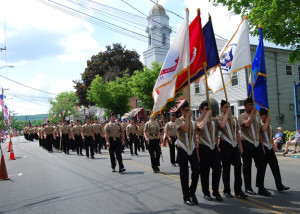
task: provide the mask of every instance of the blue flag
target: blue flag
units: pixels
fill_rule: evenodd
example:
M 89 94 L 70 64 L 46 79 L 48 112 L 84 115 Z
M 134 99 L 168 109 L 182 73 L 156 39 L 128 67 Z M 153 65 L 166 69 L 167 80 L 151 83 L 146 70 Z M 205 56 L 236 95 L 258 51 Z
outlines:
M 255 106 L 259 112 L 261 108 L 269 109 L 268 99 L 267 82 L 267 76 L 265 62 L 264 50 L 263 39 L 263 33 L 262 28 L 259 28 L 260 37 L 260 41 L 257 47 L 255 55 L 252 64 L 252 69 L 253 83 L 254 87 L 253 87 L 255 102 Z M 252 97 L 252 87 L 251 83 L 249 83 L 248 92 L 248 97 Z
M 218 54 L 216 42 L 213 28 L 211 18 L 210 16 L 209 19 L 205 26 L 202 29 L 205 42 L 205 46 L 207 59 L 207 65 L 206 69 L 207 71 L 212 68 L 220 64 L 219 56 Z M 193 82 L 204 75 L 204 69 L 200 70 L 199 71 L 195 76 L 191 77 L 190 82 Z M 186 83 L 176 90 L 178 91 L 188 85 L 187 81 Z

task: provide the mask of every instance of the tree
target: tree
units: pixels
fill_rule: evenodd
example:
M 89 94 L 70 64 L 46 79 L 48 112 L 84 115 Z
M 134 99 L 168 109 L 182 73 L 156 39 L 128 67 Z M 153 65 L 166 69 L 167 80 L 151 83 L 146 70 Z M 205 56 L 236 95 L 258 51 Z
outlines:
M 63 110 L 65 110 L 65 117 L 70 116 L 68 115 L 76 114 L 76 104 L 78 101 L 78 99 L 75 93 L 75 92 L 70 91 L 72 92 L 63 92 L 58 95 L 53 99 L 51 99 L 49 100 L 51 107 L 49 111 L 49 114 L 48 118 L 50 121 L 51 122 L 56 122 L 63 119 L 63 115 L 62 114 Z M 56 114 L 56 118 L 53 118 L 53 114 L 55 113 Z
M 92 82 L 87 94 L 88 95 L 87 99 L 92 102 L 96 103 L 96 106 L 104 108 L 109 110 L 117 114 L 121 114 L 122 115 L 130 110 L 129 99 L 132 95 L 130 87 L 128 85 L 129 79 L 129 75 L 126 71 L 122 78 L 117 77 L 115 81 L 110 81 L 105 82 L 101 76 L 97 75 L 96 77 Z
M 76 93 L 79 99 L 79 104 L 86 106 L 95 104 L 91 101 L 86 99 L 87 92 L 93 80 L 95 79 L 96 75 L 100 76 L 104 82 L 109 81 L 115 81 L 117 77 L 122 77 L 125 71 L 128 70 L 128 74 L 131 76 L 135 70 L 143 69 L 143 66 L 139 59 L 140 55 L 136 51 L 132 50 L 127 50 L 125 45 L 123 48 L 121 44 L 118 43 L 111 46 L 106 46 L 106 50 L 97 54 L 92 56 L 90 60 L 87 61 L 87 66 L 82 76 L 82 80 L 78 81 L 74 81 L 75 85 Z
M 264 30 L 264 39 L 265 39 L 278 45 L 285 46 L 289 46 L 292 51 L 289 57 L 289 61 L 293 63 L 300 60 L 300 0 L 292 0 L 288 1 L 280 0 L 242 0 L 209 0 L 213 1 L 215 6 L 219 4 L 226 5 L 228 6 L 228 10 L 233 12 L 235 14 L 241 14 L 243 17 L 247 15 L 249 19 L 249 26 L 251 30 L 250 32 L 252 35 L 259 36 L 259 30 L 258 32 L 259 25 L 262 25 Z
M 141 105 L 145 107 L 146 110 L 151 110 L 153 107 L 154 103 L 153 99 L 152 94 L 153 89 L 159 74 L 162 66 L 162 64 L 158 64 L 157 62 L 154 62 L 151 69 L 145 67 L 144 70 L 139 70 L 135 71 L 133 76 L 131 78 L 130 84 L 129 84 L 131 89 L 134 96 L 137 96 L 138 100 L 141 101 Z M 168 103 L 166 107 L 166 111 L 168 111 L 176 105 L 178 99 L 182 94 L 181 92 L 176 95 L 174 100 Z

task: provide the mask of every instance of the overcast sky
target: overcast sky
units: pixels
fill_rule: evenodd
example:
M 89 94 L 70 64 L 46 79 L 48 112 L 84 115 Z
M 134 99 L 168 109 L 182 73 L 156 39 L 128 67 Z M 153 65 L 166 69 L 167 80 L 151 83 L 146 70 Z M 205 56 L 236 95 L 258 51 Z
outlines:
M 48 113 L 49 109 L 48 99 L 55 96 L 30 89 L 7 80 L 5 77 L 26 85 L 51 93 L 56 94 L 65 91 L 74 91 L 72 80 L 79 80 L 85 68 L 87 60 L 100 51 L 105 50 L 105 46 L 114 43 L 120 43 L 129 49 L 135 50 L 142 56 L 143 51 L 147 50 L 147 42 L 137 40 L 69 15 L 45 5 L 38 0 L 0 0 L 0 48 L 6 47 L 6 51 L 0 52 L 0 67 L 13 64 L 14 68 L 0 68 L 0 87 L 5 89 L 6 101 L 9 111 L 14 111 L 20 115 Z M 189 8 L 191 21 L 195 16 L 197 7 L 201 9 L 202 24 L 205 25 L 209 11 L 212 17 L 215 33 L 227 39 L 231 37 L 241 21 L 241 17 L 230 14 L 224 6 L 215 7 L 207 0 L 196 1 L 192 0 L 162 0 L 158 2 L 167 9 L 185 17 L 185 8 Z M 123 27 L 146 35 L 144 27 L 140 26 L 140 29 L 134 28 L 112 18 L 108 18 L 101 14 L 71 4 L 72 1 L 80 2 L 81 0 L 59 0 L 60 3 L 80 11 Z M 121 0 L 94 0 L 100 3 L 141 16 L 144 16 Z M 130 4 L 142 12 L 148 15 L 153 3 L 149 0 L 125 0 Z M 170 20 L 170 24 L 176 32 L 183 19 L 167 11 Z M 252 38 L 251 42 L 257 44 L 257 38 Z

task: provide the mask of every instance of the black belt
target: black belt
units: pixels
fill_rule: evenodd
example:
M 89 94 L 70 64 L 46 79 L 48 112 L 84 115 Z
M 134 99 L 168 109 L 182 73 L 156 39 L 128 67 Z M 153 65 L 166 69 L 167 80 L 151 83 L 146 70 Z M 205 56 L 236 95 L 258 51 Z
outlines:
M 150 134 L 149 132 L 149 136 L 155 136 L 155 137 L 159 135 L 155 134 Z

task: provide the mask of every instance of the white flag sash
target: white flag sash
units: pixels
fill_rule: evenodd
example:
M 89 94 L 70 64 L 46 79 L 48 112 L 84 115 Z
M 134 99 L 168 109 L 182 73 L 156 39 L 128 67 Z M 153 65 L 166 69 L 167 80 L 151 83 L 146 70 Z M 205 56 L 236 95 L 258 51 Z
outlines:
M 179 145 L 178 144 L 182 147 L 181 148 L 185 150 L 189 156 L 191 156 L 195 148 L 194 139 L 194 135 L 195 125 L 194 121 L 190 121 L 192 122 L 193 129 L 193 133 L 191 141 L 192 147 L 192 149 L 190 149 L 188 145 L 187 147 L 183 142 L 178 139 L 180 138 L 177 138 L 176 142 L 175 140 L 175 145 Z M 187 142 L 189 142 L 189 138 L 188 134 L 189 136 L 188 132 L 186 133 L 185 134 L 185 142 L 189 143 Z M 183 120 L 182 122 L 183 126 L 185 123 Z
M 254 120 L 253 123 L 251 125 L 251 129 L 252 135 L 254 140 L 252 140 L 245 135 L 246 134 L 241 133 L 242 137 L 253 144 L 254 144 L 255 147 L 258 147 L 259 143 L 259 140 L 257 138 L 257 134 L 255 133 Z M 259 123 L 256 116 L 255 117 L 256 123 L 259 124 Z M 257 129 L 259 128 L 258 126 Z
M 268 148 L 270 151 L 273 147 L 273 146 L 270 142 L 269 136 L 267 131 L 265 129 L 264 133 L 264 137 L 265 135 L 266 142 L 263 142 L 264 146 Z M 270 125 L 270 130 L 272 134 L 272 128 Z
M 226 124 L 226 128 L 229 136 L 229 139 L 226 135 L 222 134 L 221 135 L 224 139 L 234 147 L 238 146 L 237 145 L 237 140 L 235 140 L 234 142 L 233 137 L 230 126 L 229 127 L 229 123 L 227 120 Z M 236 134 L 236 120 L 232 120 L 234 121 L 234 133 L 235 139 L 237 139 Z
M 212 150 L 215 148 L 215 142 L 211 142 L 211 136 L 208 130 L 207 124 L 204 129 L 207 137 L 208 139 L 208 141 L 207 141 L 203 138 L 200 136 L 199 137 L 201 141 L 202 142 Z M 215 133 L 215 124 L 213 120 L 212 122 L 213 132 L 213 136 Z M 210 120 L 206 121 L 209 122 L 209 121 Z

